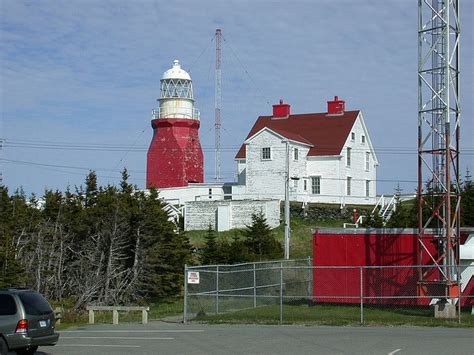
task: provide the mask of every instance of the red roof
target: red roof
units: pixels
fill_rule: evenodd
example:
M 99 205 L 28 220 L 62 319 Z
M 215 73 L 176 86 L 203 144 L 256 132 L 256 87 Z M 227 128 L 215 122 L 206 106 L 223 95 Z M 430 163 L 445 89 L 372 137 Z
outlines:
M 313 145 L 308 152 L 308 156 L 318 156 L 339 155 L 344 145 L 358 115 L 360 111 L 346 111 L 341 115 L 329 115 L 325 113 L 296 114 L 284 119 L 280 118 L 276 119 L 271 116 L 260 116 L 255 123 L 246 139 L 251 137 L 261 130 L 266 127 L 282 135 L 289 139 Z M 245 145 L 243 143 L 235 158 L 238 159 L 245 159 L 246 155 Z

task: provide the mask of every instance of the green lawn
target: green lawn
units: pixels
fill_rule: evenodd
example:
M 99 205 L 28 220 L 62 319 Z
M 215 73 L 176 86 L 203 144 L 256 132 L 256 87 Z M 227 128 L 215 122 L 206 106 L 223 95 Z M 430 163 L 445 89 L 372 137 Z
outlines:
M 457 319 L 451 320 L 434 319 L 432 308 L 422 307 L 379 307 L 365 305 L 364 310 L 364 325 L 375 326 L 400 326 L 405 325 L 418 326 L 469 327 L 474 327 L 474 315 L 470 315 L 470 309 L 462 312 L 460 325 Z M 360 309 L 358 305 L 330 305 L 316 304 L 309 302 L 296 301 L 283 304 L 283 324 L 331 325 L 339 326 L 360 324 Z M 237 311 L 217 314 L 206 314 L 202 313 L 190 320 L 211 323 L 265 324 L 279 324 L 280 316 L 280 305 L 269 305 Z M 157 320 L 169 317 L 175 317 L 179 322 L 183 313 L 183 298 L 169 299 L 150 304 L 149 320 Z M 69 316 L 66 312 L 64 319 L 56 329 L 60 330 L 85 325 L 89 320 L 86 312 Z M 141 321 L 141 312 L 119 312 L 119 323 Z M 112 323 L 112 312 L 95 312 L 95 323 Z
M 157 320 L 172 316 L 182 316 L 183 312 L 183 298 L 174 298 L 167 300 L 159 300 L 155 302 L 151 302 L 148 304 L 150 308 L 148 320 Z M 88 323 L 88 312 L 72 313 L 65 312 L 61 321 L 56 329 L 60 330 L 75 326 L 80 326 Z M 119 323 L 126 322 L 141 322 L 142 318 L 142 315 L 140 311 L 133 311 L 129 312 L 119 312 Z M 112 323 L 112 311 L 95 311 L 95 323 Z
M 463 323 L 459 324 L 457 319 L 451 320 L 435 319 L 433 315 L 433 310 L 429 308 L 382 307 L 364 306 L 364 325 L 370 325 L 399 326 L 403 325 L 422 326 L 465 327 L 474 327 L 474 316 L 470 314 L 470 310 L 463 311 L 461 317 Z M 283 324 L 333 325 L 339 326 L 348 325 L 356 325 L 360 324 L 360 309 L 358 306 L 346 305 L 313 305 L 308 303 L 298 304 L 285 304 L 283 308 Z M 213 323 L 235 323 L 278 324 L 280 320 L 280 309 L 279 305 L 274 305 L 238 311 L 230 313 L 206 315 L 201 314 L 193 320 Z
M 293 218 L 291 221 L 291 239 L 290 258 L 294 259 L 305 258 L 312 255 L 312 229 L 319 227 L 337 227 L 341 228 L 343 225 L 343 221 L 306 221 L 301 219 Z M 207 230 L 201 231 L 188 231 L 187 234 L 193 247 L 200 249 L 205 246 L 205 237 L 207 234 Z M 236 235 L 241 235 L 241 230 L 237 229 L 223 232 L 216 232 L 216 234 L 218 239 L 225 239 L 229 241 Z M 277 240 L 283 243 L 284 237 L 284 226 L 280 224 L 280 226 L 272 230 Z

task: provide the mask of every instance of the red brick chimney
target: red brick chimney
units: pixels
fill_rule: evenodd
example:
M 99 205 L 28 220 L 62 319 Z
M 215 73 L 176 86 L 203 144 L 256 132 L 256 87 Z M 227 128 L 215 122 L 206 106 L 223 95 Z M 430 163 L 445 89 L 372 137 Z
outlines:
M 340 115 L 344 114 L 345 108 L 345 101 L 343 100 L 339 100 L 338 96 L 334 96 L 334 101 L 327 101 L 328 107 L 328 114 L 336 115 Z
M 283 99 L 280 99 L 280 103 L 275 105 L 273 105 L 273 118 L 288 118 L 290 114 L 290 106 L 289 104 L 285 104 L 283 103 Z

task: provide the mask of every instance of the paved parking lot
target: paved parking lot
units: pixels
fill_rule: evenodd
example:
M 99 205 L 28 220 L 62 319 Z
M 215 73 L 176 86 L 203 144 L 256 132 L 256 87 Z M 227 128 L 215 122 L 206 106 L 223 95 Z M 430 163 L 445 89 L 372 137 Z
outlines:
M 192 354 L 398 354 L 473 354 L 474 344 L 474 329 L 402 327 L 336 327 L 300 326 L 227 325 L 178 324 L 159 322 L 151 322 L 147 325 L 136 324 L 102 325 L 85 326 L 60 332 L 60 342 L 54 347 L 40 348 L 38 354 Z

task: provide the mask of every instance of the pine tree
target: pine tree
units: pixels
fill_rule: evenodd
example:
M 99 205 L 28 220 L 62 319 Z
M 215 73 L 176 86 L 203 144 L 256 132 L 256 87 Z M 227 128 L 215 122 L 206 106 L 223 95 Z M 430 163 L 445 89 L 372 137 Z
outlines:
M 237 230 L 232 237 L 232 241 L 230 243 L 225 240 L 220 240 L 219 245 L 220 254 L 222 257 L 222 264 L 231 264 L 249 262 L 255 259 L 255 256 L 251 254 L 247 245 L 246 240 L 242 240 Z
M 126 168 L 124 168 L 121 174 L 122 179 L 120 183 L 121 188 L 121 192 L 125 194 L 131 194 L 133 191 L 133 186 L 128 182 L 129 176 L 128 172 Z
M 462 186 L 461 197 L 461 226 L 470 227 L 474 227 L 474 183 L 470 174 L 471 173 L 467 169 L 465 179 Z
M 207 234 L 205 238 L 205 245 L 203 249 L 202 256 L 202 264 L 207 265 L 212 264 L 216 264 L 220 263 L 223 259 L 219 252 L 218 243 L 217 245 L 215 232 L 211 224 L 209 224 Z
M 85 194 L 85 206 L 88 207 L 92 206 L 96 203 L 98 191 L 97 176 L 95 172 L 91 170 L 87 176 L 85 182 L 86 187 Z
M 363 221 L 362 225 L 363 227 L 378 228 L 382 228 L 384 227 L 384 223 L 383 218 L 380 216 L 378 208 L 374 213 L 368 215 L 368 217 Z
M 26 202 L 24 194 L 21 190 L 16 192 L 15 197 L 10 198 L 8 194 L 8 189 L 0 184 L 0 287 L 24 286 L 25 271 L 23 266 L 20 261 L 16 258 L 17 250 L 15 246 L 14 239 L 18 232 L 18 228 L 23 225 L 25 216 Z
M 413 228 L 417 227 L 416 218 L 416 214 L 413 215 L 413 208 L 412 204 L 408 203 L 402 203 L 400 197 L 402 190 L 398 183 L 395 191 L 396 201 L 395 206 L 395 210 L 390 218 L 386 223 L 386 227 L 391 228 Z M 416 203 L 416 200 L 410 202 L 417 204 Z
M 190 262 L 191 248 L 187 235 L 183 232 L 177 232 L 174 224 L 170 221 L 156 190 L 151 190 L 149 194 L 134 189 L 128 182 L 128 172 L 124 169 L 120 187 L 110 186 L 98 187 L 96 174 L 91 171 L 86 178 L 85 189 L 77 187 L 74 193 L 68 188 L 64 194 L 59 191 L 45 191 L 43 198 L 45 204 L 40 206 L 34 195 L 28 201 L 22 189 L 9 196 L 6 187 L 0 186 L 0 287 L 17 286 L 34 287 L 53 299 L 69 298 L 75 301 L 75 310 L 90 302 L 109 304 L 136 303 L 141 296 L 152 297 L 176 296 L 180 293 L 183 285 L 184 264 Z
M 256 260 L 272 259 L 277 258 L 281 258 L 283 251 L 282 246 L 275 239 L 263 213 L 259 212 L 258 214 L 252 214 L 252 224 L 244 229 L 245 244 Z
M 140 223 L 143 234 L 143 241 L 144 261 L 143 266 L 145 273 L 144 285 L 147 297 L 158 297 L 177 296 L 181 291 L 183 283 L 184 265 L 190 260 L 191 252 L 191 247 L 188 238 L 184 232 L 180 232 L 176 233 L 174 224 L 168 220 L 168 215 L 163 209 L 162 203 L 158 198 L 158 192 L 154 189 L 150 189 L 150 194 L 146 196 L 142 208 L 142 213 Z

